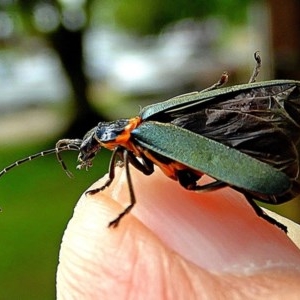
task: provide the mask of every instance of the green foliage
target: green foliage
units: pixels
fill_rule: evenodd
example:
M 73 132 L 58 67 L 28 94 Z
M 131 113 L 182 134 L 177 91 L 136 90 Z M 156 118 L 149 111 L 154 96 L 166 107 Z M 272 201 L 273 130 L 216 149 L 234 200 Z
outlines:
M 221 16 L 232 22 L 243 22 L 246 18 L 247 8 L 251 0 L 228 0 L 225 2 L 221 0 L 213 0 L 209 1 L 201 0 L 178 0 L 174 1 L 168 0 L 163 1 L 157 0 L 144 0 L 142 3 L 137 0 L 129 0 L 125 1 L 114 1 L 115 5 L 112 7 L 116 22 L 122 27 L 132 29 L 141 33 L 155 33 L 161 30 L 166 25 L 180 19 L 189 18 L 205 18 L 206 16 L 213 15 Z
M 55 13 L 61 15 L 64 10 L 73 10 L 80 14 L 81 12 L 86 16 L 87 20 L 84 25 L 99 23 L 104 24 L 117 24 L 119 27 L 132 30 L 141 34 L 151 34 L 160 32 L 162 28 L 169 24 L 185 18 L 191 18 L 202 19 L 208 16 L 217 16 L 223 18 L 232 23 L 245 22 L 247 15 L 248 5 L 256 0 L 212 0 L 208 1 L 202 0 L 177 0 L 173 1 L 169 0 L 162 1 L 158 0 L 128 0 L 124 1 L 120 0 L 85 1 L 85 5 L 72 6 L 72 3 L 62 5 L 62 1 L 54 0 L 49 1 L 35 0 L 26 1 L 20 0 L 17 2 L 9 2 L 5 6 L 5 11 L 10 11 L 10 15 L 18 19 L 17 23 L 22 24 L 26 31 L 39 32 L 38 25 L 34 22 L 38 8 L 44 8 L 42 17 L 44 23 L 54 22 L 53 18 Z M 53 30 L 57 30 L 56 26 Z M 79 9 L 77 11 L 73 8 Z

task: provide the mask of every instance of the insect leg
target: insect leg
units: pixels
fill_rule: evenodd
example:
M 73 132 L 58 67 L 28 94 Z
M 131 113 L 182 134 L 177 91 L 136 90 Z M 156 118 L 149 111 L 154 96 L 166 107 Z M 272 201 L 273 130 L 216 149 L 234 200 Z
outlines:
M 256 64 L 254 68 L 253 72 L 250 78 L 248 83 L 252 83 L 255 82 L 259 74 L 261 66 L 261 58 L 258 51 L 257 50 L 254 54 L 254 58 L 256 62 Z
M 98 188 L 92 189 L 85 192 L 85 194 L 89 194 L 93 195 L 103 190 L 110 185 L 113 181 L 115 177 L 115 169 L 117 156 L 121 150 L 119 149 L 121 148 L 116 148 L 113 152 L 110 160 L 109 167 L 109 177 L 107 181 L 106 181 L 104 185 Z
M 213 182 L 206 184 L 202 185 L 198 185 L 197 182 L 201 177 L 199 174 L 195 174 L 193 171 L 187 170 L 179 170 L 177 173 L 177 177 L 180 184 L 180 185 L 189 190 L 192 190 L 202 192 L 211 191 L 219 189 L 228 186 L 226 185 L 229 185 L 222 181 L 216 180 Z
M 118 217 L 113 220 L 109 223 L 108 227 L 117 227 L 121 219 L 127 214 L 128 214 L 135 204 L 136 202 L 135 196 L 133 188 L 131 176 L 129 168 L 129 162 L 136 168 L 146 175 L 152 174 L 154 170 L 153 165 L 150 161 L 147 161 L 147 158 L 142 159 L 142 163 L 130 152 L 123 148 L 119 147 L 114 150 L 111 158 L 109 168 L 109 178 L 102 187 L 90 190 L 85 193 L 93 195 L 103 190 L 111 184 L 115 177 L 115 170 L 117 155 L 121 158 L 124 164 L 129 191 L 130 199 L 130 204 L 125 208 L 123 212 L 118 215 Z
M 285 232 L 286 234 L 287 232 L 287 227 L 276 220 L 265 213 L 261 207 L 254 201 L 252 196 L 247 193 L 244 193 L 245 196 L 247 200 L 254 210 L 258 216 L 264 219 L 273 225 L 275 225 Z
M 226 84 L 228 80 L 228 76 L 229 77 L 227 72 L 225 71 L 224 71 L 221 76 L 219 80 L 211 86 L 203 90 L 201 90 L 201 93 L 204 92 L 210 91 L 216 89 L 217 89 Z
M 154 166 L 152 162 L 146 157 L 145 156 L 141 157 L 140 156 L 141 161 L 137 159 L 135 155 L 133 153 L 129 152 L 128 153 L 128 157 L 129 163 L 133 165 L 134 167 L 140 171 L 145 175 L 151 175 L 154 171 Z M 124 158 L 122 154 L 122 159 L 124 162 Z
M 125 148 L 123 152 L 124 163 L 126 174 L 127 181 L 129 190 L 130 198 L 130 204 L 124 209 L 122 213 L 119 214 L 117 218 L 116 218 L 110 222 L 109 223 L 108 227 L 117 227 L 120 221 L 125 215 L 129 213 L 135 204 L 136 202 L 135 196 L 133 188 L 132 181 L 129 168 L 129 161 L 130 161 L 129 157 L 129 153 Z
M 73 176 L 73 174 L 68 170 L 66 165 L 63 160 L 60 154 L 61 151 L 58 150 L 61 148 L 66 148 L 69 150 L 80 150 L 80 146 L 82 142 L 82 140 L 78 139 L 60 139 L 56 144 L 56 150 L 57 148 L 56 155 L 57 159 L 59 163 L 67 175 L 68 177 L 72 178 Z
M 208 184 L 202 185 L 196 185 L 195 187 L 195 191 L 201 192 L 205 192 L 217 190 L 225 187 L 229 185 L 227 183 L 217 180 L 213 182 Z

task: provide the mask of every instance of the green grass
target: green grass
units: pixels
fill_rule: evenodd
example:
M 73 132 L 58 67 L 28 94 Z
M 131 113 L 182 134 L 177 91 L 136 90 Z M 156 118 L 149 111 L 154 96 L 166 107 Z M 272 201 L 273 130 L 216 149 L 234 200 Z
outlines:
M 73 179 L 68 178 L 57 163 L 54 155 L 33 161 L 16 168 L 1 178 L 0 183 L 0 206 L 2 210 L 0 217 L 0 299 L 23 299 L 44 299 L 55 299 L 55 280 L 59 249 L 62 236 L 65 228 L 72 215 L 74 207 L 79 197 L 90 185 L 107 171 L 109 152 L 103 151 L 95 162 L 94 167 L 87 172 L 75 170 L 77 156 L 76 152 L 63 153 L 63 157 L 74 175 Z M 15 160 L 42 150 L 36 146 L 31 146 L 24 149 L 17 148 L 0 149 L 1 165 L 0 169 Z

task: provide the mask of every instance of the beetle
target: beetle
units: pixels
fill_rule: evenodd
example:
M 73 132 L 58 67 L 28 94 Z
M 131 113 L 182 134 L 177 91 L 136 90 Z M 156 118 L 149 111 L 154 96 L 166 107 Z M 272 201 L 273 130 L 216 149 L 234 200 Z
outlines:
M 102 147 L 113 151 L 109 167 L 109 178 L 103 186 L 86 192 L 88 194 L 94 194 L 108 187 L 115 178 L 114 170 L 118 160 L 122 160 L 126 171 L 131 203 L 108 225 L 116 228 L 120 221 L 135 205 L 136 201 L 129 169 L 129 163 L 146 175 L 151 175 L 154 171 L 154 165 L 158 166 L 166 176 L 178 181 L 185 189 L 196 191 L 209 191 L 229 186 L 243 194 L 259 216 L 287 232 L 287 228 L 263 212 L 253 199 L 272 204 L 279 204 L 289 201 L 300 193 L 299 166 L 299 156 L 297 148 L 300 138 L 300 82 L 291 80 L 275 80 L 255 83 L 261 64 L 260 56 L 255 52 L 256 66 L 248 83 L 229 87 L 221 87 L 228 79 L 227 73 L 223 73 L 219 81 L 207 89 L 178 96 L 165 101 L 147 106 L 136 117 L 108 122 L 101 122 L 86 133 L 83 139 L 63 139 L 58 141 L 55 148 L 34 155 L 11 164 L 0 172 L 1 176 L 15 166 L 38 157 L 54 153 L 65 171 L 71 176 L 59 153 L 68 150 L 79 151 L 77 169 L 89 169 L 92 165 L 92 161 Z M 201 185 L 199 181 L 204 173 L 215 179 L 212 183 Z

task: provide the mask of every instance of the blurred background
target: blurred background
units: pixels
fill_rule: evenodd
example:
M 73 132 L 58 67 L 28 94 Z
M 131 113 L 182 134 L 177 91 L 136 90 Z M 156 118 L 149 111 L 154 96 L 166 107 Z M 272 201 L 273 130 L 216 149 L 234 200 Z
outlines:
M 299 0 L 272 1 L 236 0 L 192 0 L 143 0 L 23 0 L 0 0 L 0 163 L 2 168 L 19 158 L 53 147 L 59 137 L 80 138 L 100 121 L 135 116 L 142 106 L 167 99 L 176 95 L 205 88 L 217 81 L 224 70 L 229 72 L 229 85 L 247 82 L 254 66 L 253 52 L 260 50 L 263 65 L 259 80 L 278 79 L 300 79 L 300 4 Z M 107 171 L 110 153 L 103 150 L 88 173 L 75 170 L 77 153 L 63 153 L 64 159 L 75 176 L 70 180 L 57 164 L 55 156 L 47 157 L 16 169 L 0 179 L 0 199 L 2 211 L 0 218 L 0 299 L 55 299 L 55 275 L 61 238 L 78 198 L 84 190 Z M 276 207 L 268 207 L 300 223 L 300 205 L 298 200 Z

